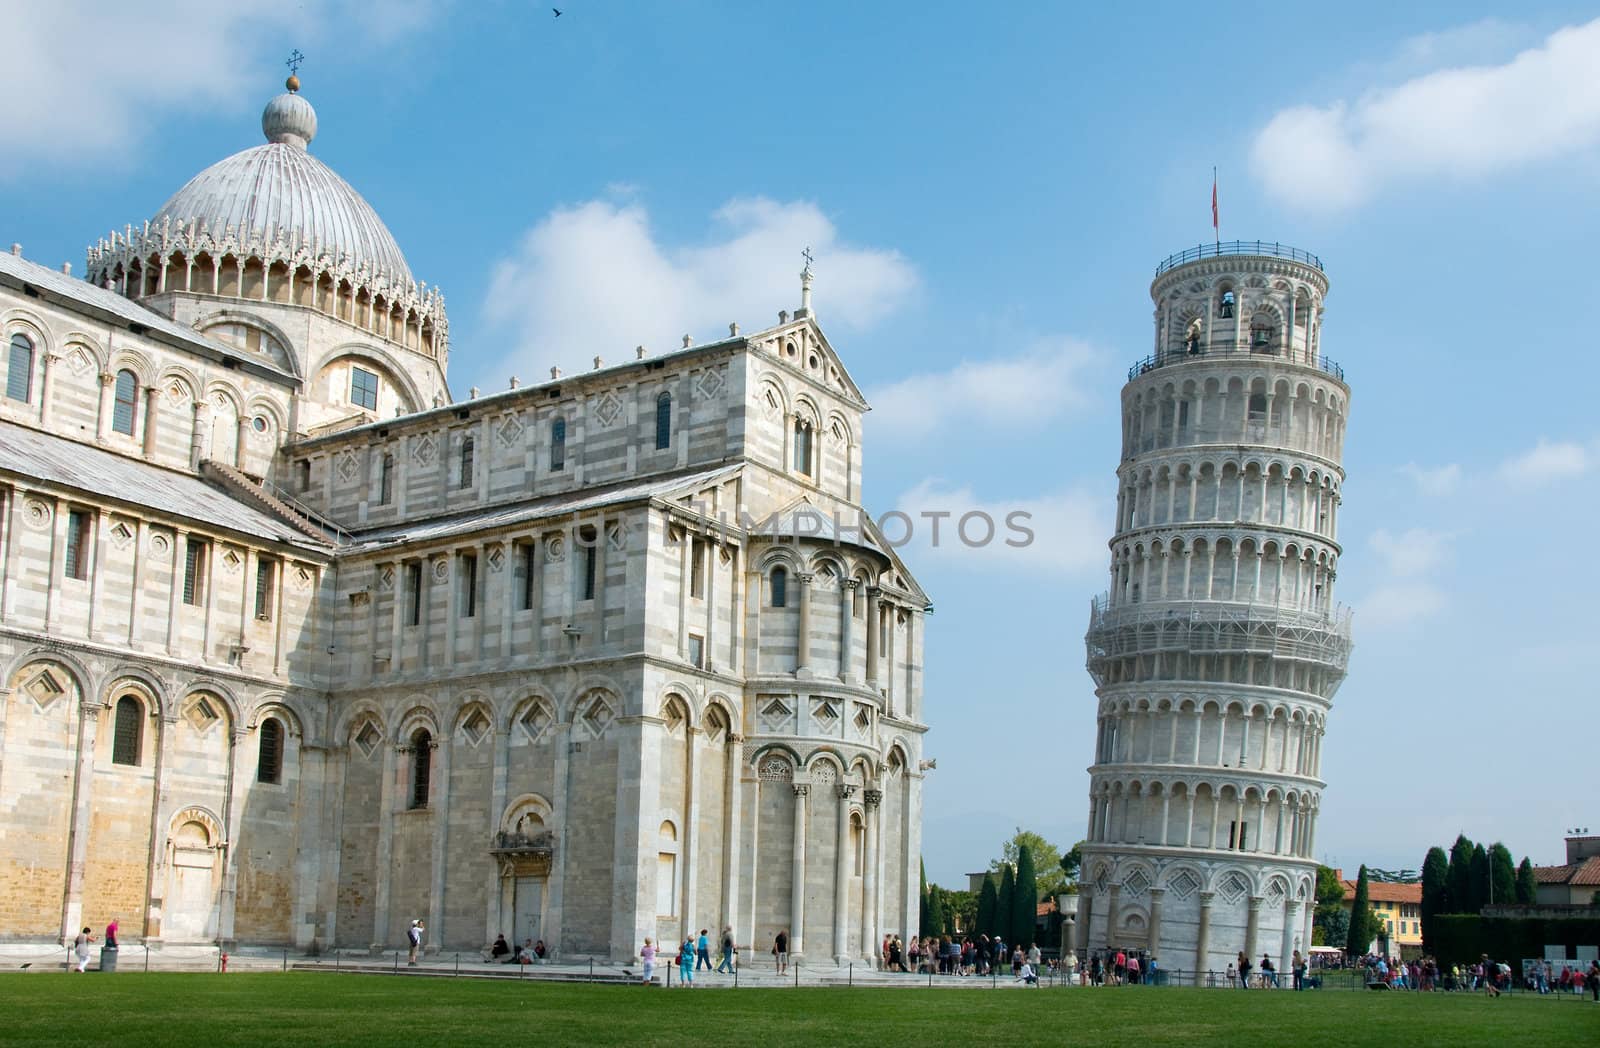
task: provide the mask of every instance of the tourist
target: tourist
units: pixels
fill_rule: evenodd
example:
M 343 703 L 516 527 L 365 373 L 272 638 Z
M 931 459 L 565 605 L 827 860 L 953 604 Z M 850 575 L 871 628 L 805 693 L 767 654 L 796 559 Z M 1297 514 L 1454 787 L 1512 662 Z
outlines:
M 1025 959 L 1027 964 L 1031 965 L 1036 972 L 1040 971 L 1042 959 L 1042 952 L 1036 943 L 1030 943 Z
M 424 931 L 423 923 L 419 918 L 412 922 L 407 934 L 409 947 L 408 960 L 408 965 L 417 966 L 419 952 L 422 946 Z
M 104 944 L 105 949 L 115 950 L 119 948 L 117 936 L 119 927 L 117 919 L 113 918 L 109 923 L 105 931 Z
M 1115 981 L 1113 985 L 1121 985 L 1126 981 L 1127 967 L 1127 956 L 1124 950 L 1119 949 L 1116 953 L 1113 960 L 1113 968 Z
M 1158 966 L 1157 959 L 1152 955 L 1146 964 L 1144 978 L 1146 983 L 1152 985 L 1157 985 L 1157 974 Z
M 1276 968 L 1269 954 L 1264 952 L 1260 966 L 1262 988 L 1279 988 Z
M 654 985 L 654 973 L 657 950 L 651 938 L 646 937 L 640 952 L 640 956 L 643 964 L 643 983 L 647 985 Z
M 1036 970 L 1029 964 L 1024 962 L 1017 971 L 1015 977 L 1016 981 L 1020 981 L 1027 985 L 1038 987 L 1038 981 Z
M 1596 1003 L 1600 1003 L 1600 960 L 1592 960 L 1586 975 L 1585 981 L 1592 995 L 1592 1000 Z
M 683 987 L 692 988 L 694 976 L 697 949 L 695 940 L 691 934 L 687 934 L 680 947 L 678 957 L 680 976 Z
M 1102 957 L 1100 953 L 1094 953 L 1091 958 L 1090 977 L 1090 984 L 1097 987 L 1102 985 L 1104 974 Z
M 891 941 L 889 955 L 890 961 L 888 970 L 905 972 L 903 943 L 897 934 Z
M 533 944 L 532 951 L 535 959 L 542 961 L 546 957 L 547 949 L 542 937 Z
M 1226 976 L 1231 986 L 1238 987 L 1238 973 L 1234 963 L 1230 962 L 1227 967 Z
M 91 957 L 91 949 L 92 937 L 90 927 L 86 926 L 74 940 L 74 949 L 77 959 L 76 972 L 85 973 Z
M 1248 956 L 1241 950 L 1237 956 L 1237 962 L 1240 987 L 1244 989 L 1249 989 L 1249 975 L 1251 967 L 1251 962 Z
M 1014 978 L 1020 973 L 1021 966 L 1024 962 L 1024 955 L 1020 944 L 1013 948 L 1011 956 L 1011 967 Z
M 512 951 L 502 932 L 498 935 L 491 948 L 490 953 L 492 961 L 509 955 Z
M 708 929 L 701 928 L 695 946 L 696 961 L 695 966 L 695 971 L 713 969 L 709 957 L 709 946 Z
M 722 956 L 716 971 L 725 974 L 733 974 L 734 968 L 734 959 L 736 955 L 735 946 L 731 926 L 725 926 L 721 939 Z
M 1126 979 L 1128 985 L 1136 985 L 1140 983 L 1141 969 L 1140 962 L 1137 955 L 1129 955 L 1126 961 Z
M 1292 953 L 1292 967 L 1293 989 L 1297 991 L 1303 990 L 1306 970 L 1306 960 L 1298 949 Z
M 911 940 L 908 948 L 907 955 L 909 962 L 909 970 L 912 974 L 919 970 L 921 955 L 921 948 L 919 936 L 914 935 Z
M 775 969 L 777 974 L 782 975 L 787 971 L 789 956 L 789 939 L 786 930 L 780 929 L 776 934 L 771 952 L 775 959 Z M 915 939 L 912 947 L 915 949 Z
M 1496 984 L 1495 967 L 1486 954 L 1482 954 L 1478 967 L 1482 971 L 1481 982 L 1485 990 L 1487 997 L 1494 998 L 1500 996 L 1500 989 Z
M 883 938 L 880 948 L 880 965 L 883 970 L 890 970 L 891 962 L 890 956 L 892 948 L 893 938 L 891 934 L 886 933 Z

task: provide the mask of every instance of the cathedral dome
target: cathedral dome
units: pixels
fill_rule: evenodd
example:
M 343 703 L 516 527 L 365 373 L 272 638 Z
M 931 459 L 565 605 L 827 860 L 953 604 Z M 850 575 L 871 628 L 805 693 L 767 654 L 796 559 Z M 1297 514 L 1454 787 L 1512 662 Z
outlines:
M 202 171 L 174 194 L 151 220 L 151 228 L 191 226 L 220 237 L 229 229 L 242 238 L 258 235 L 266 242 L 281 239 L 368 269 L 403 287 L 412 282 L 411 272 L 395 239 L 370 205 L 336 173 L 306 150 L 317 131 L 317 117 L 310 103 L 296 93 L 298 80 L 290 80 L 290 90 L 272 99 L 262 113 L 262 127 L 268 143 L 238 152 Z

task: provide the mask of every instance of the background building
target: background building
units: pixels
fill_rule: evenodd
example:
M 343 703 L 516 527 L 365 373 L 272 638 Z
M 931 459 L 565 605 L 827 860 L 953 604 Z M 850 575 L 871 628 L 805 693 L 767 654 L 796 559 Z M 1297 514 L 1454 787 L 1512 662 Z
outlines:
M 1422 890 L 1420 882 L 1408 883 L 1388 882 L 1368 879 L 1368 896 L 1372 911 L 1387 939 L 1387 956 L 1408 959 L 1420 956 L 1422 951 L 1421 910 Z M 1344 878 L 1342 869 L 1334 871 L 1343 890 L 1342 905 L 1347 915 L 1353 912 L 1356 881 Z M 1367 948 L 1367 952 L 1382 953 L 1382 942 L 1376 935 Z M 1329 944 L 1343 947 L 1343 943 Z
M 411 919 L 425 918 L 433 947 L 475 948 L 499 934 L 544 939 L 560 955 L 632 956 L 642 939 L 731 923 L 742 945 L 790 928 L 793 951 L 811 961 L 874 958 L 881 933 L 917 930 L 924 594 L 860 510 L 862 396 L 812 314 L 808 265 L 799 309 L 769 328 L 607 366 L 454 402 L 445 386 L 450 347 L 443 295 L 419 282 L 383 222 L 351 187 L 309 153 L 317 118 L 293 80 L 262 114 L 267 141 L 202 171 L 153 215 L 91 248 L 86 281 L 11 254 L 0 256 L 0 321 L 7 350 L 0 432 L 0 939 L 58 939 L 116 916 L 130 939 L 364 949 L 400 944 Z
M 1178 254 L 1159 265 L 1151 290 L 1155 311 L 1154 353 L 1131 368 L 1122 395 L 1123 446 L 1108 592 L 1092 602 L 1087 665 L 1096 685 L 1098 726 L 1078 922 L 1080 947 L 1147 949 L 1169 969 L 1223 970 L 1239 951 L 1277 954 L 1285 971 L 1292 951 L 1309 946 L 1315 883 L 1314 839 L 1321 794 L 1320 749 L 1333 694 L 1344 677 L 1349 651 L 1349 615 L 1332 600 L 1340 548 L 1336 539 L 1343 474 L 1340 459 L 1350 394 L 1339 367 L 1320 352 L 1326 277 L 1317 257 L 1279 244 L 1235 242 Z

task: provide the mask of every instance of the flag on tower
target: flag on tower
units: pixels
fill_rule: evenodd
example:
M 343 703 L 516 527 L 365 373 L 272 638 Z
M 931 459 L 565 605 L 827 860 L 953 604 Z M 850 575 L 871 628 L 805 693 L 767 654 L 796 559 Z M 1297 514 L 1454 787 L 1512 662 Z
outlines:
M 1220 244 L 1220 239 L 1218 205 L 1218 194 L 1216 170 L 1214 166 L 1213 175 L 1213 189 L 1211 199 L 1211 207 L 1214 231 L 1214 235 L 1217 243 Z

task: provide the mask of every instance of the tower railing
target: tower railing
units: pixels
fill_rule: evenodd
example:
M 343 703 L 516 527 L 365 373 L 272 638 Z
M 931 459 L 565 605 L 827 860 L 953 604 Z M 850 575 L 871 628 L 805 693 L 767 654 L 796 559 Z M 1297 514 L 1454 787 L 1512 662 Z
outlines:
M 1318 662 L 1343 672 L 1351 649 L 1351 612 L 1342 605 L 1326 611 L 1255 602 L 1211 601 L 1160 601 L 1149 603 L 1112 605 L 1104 593 L 1091 602 L 1091 619 L 1086 637 L 1090 667 L 1103 660 L 1164 652 L 1199 654 L 1251 654 Z
M 1207 343 L 1187 343 L 1182 347 L 1149 356 L 1138 361 L 1130 367 L 1127 377 L 1129 381 L 1158 368 L 1226 359 L 1249 359 L 1263 363 L 1284 363 L 1315 368 L 1343 382 L 1346 377 L 1342 365 L 1327 356 L 1298 349 L 1284 352 L 1281 346 L 1255 344 L 1246 339 L 1213 339 Z
M 1276 242 L 1250 241 L 1234 241 L 1201 245 L 1170 256 L 1159 265 L 1156 271 L 1156 277 L 1180 265 L 1206 258 L 1232 256 L 1253 256 L 1278 258 L 1299 262 L 1322 270 L 1323 266 L 1318 256 L 1306 251 Z

